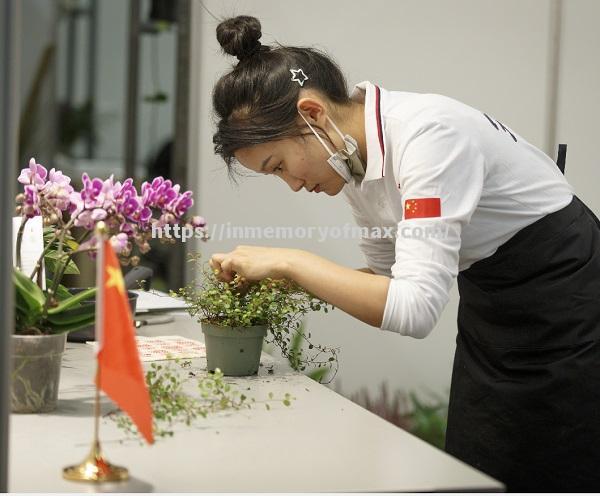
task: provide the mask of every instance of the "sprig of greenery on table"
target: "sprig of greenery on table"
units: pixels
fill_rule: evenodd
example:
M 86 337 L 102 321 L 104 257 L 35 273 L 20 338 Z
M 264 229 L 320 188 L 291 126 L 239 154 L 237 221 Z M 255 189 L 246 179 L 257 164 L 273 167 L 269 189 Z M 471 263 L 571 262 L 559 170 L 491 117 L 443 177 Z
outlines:
M 338 369 L 338 349 L 313 343 L 310 332 L 305 332 L 302 326 L 304 316 L 313 311 L 322 311 L 326 313 L 334 307 L 307 292 L 294 282 L 286 279 L 276 280 L 269 278 L 249 283 L 240 283 L 239 278 L 229 282 L 220 281 L 207 263 L 202 263 L 200 254 L 192 254 L 188 261 L 195 263 L 203 278 L 171 294 L 183 298 L 188 306 L 188 313 L 199 321 L 226 327 L 245 327 L 267 324 L 269 332 L 266 343 L 274 343 L 296 371 L 304 371 L 308 368 L 326 369 L 330 372 L 329 381 L 333 380 Z M 306 345 L 303 351 L 298 339 Z
M 179 423 L 189 426 L 199 418 L 206 418 L 209 414 L 227 410 L 251 409 L 253 404 L 260 403 L 256 399 L 250 398 L 224 380 L 223 373 L 218 369 L 212 374 L 198 376 L 190 368 L 191 362 L 174 359 L 175 365 L 152 363 L 145 375 L 146 382 L 150 396 L 154 419 L 154 437 L 168 437 L 174 435 L 173 426 Z M 117 410 L 107 414 L 116 424 L 120 428 L 130 435 L 138 436 L 137 430 L 130 417 Z M 276 399 L 273 394 L 269 392 L 269 400 L 280 401 L 286 406 L 291 406 L 291 402 L 295 399 L 287 392 L 282 399 Z M 193 395 L 184 391 L 184 387 L 189 381 L 196 381 L 197 394 Z M 270 402 L 264 401 L 265 409 L 270 410 Z

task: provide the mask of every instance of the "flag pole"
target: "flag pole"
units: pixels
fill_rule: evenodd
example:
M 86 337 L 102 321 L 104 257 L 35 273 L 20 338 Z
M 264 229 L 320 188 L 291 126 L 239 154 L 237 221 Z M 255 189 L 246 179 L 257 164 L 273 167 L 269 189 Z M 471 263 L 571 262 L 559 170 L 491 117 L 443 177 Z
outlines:
M 94 429 L 92 447 L 87 457 L 80 464 L 67 467 L 63 469 L 63 478 L 74 481 L 89 482 L 100 482 L 121 481 L 129 479 L 129 474 L 126 468 L 113 465 L 106 461 L 102 452 L 99 437 L 100 409 L 100 370 L 98 356 L 103 344 L 104 297 L 105 283 L 104 243 L 107 236 L 107 229 L 105 223 L 101 221 L 96 224 L 95 234 L 97 242 L 96 271 L 96 287 L 97 285 L 95 316 L 96 360 L 94 413 Z

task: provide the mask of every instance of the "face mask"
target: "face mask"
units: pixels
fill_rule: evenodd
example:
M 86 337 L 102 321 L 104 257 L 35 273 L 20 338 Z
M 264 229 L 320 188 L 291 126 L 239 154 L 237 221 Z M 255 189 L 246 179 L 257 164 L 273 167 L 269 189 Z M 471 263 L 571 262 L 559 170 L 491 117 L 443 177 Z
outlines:
M 346 183 L 350 182 L 353 177 L 358 184 L 365 175 L 365 167 L 360 157 L 356 140 L 351 135 L 343 135 L 333 121 L 326 115 L 327 119 L 344 142 L 345 148 L 334 153 L 320 135 L 314 129 L 301 112 L 298 112 L 323 146 L 330 156 L 327 161 L 334 170 L 343 178 Z

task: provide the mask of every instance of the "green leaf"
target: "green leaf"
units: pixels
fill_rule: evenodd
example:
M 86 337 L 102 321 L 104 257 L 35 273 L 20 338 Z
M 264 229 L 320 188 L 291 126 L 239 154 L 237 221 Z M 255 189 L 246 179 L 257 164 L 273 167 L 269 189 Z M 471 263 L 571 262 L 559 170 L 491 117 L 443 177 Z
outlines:
M 50 256 L 48 256 L 48 252 L 44 258 L 44 265 L 47 272 L 48 273 L 54 274 L 56 270 L 56 259 Z
M 81 274 L 77 266 L 74 261 L 70 259 L 65 268 L 64 274 L 77 275 Z
M 74 306 L 87 299 L 91 299 L 96 293 L 96 289 L 95 287 L 89 288 L 60 302 L 58 306 L 55 307 L 48 310 L 48 315 L 55 315 L 60 313 Z
M 72 251 L 74 251 L 78 249 L 80 245 L 72 238 L 67 238 L 65 241 L 65 245 Z
M 70 260 L 65 269 L 65 270 L 64 274 L 74 275 L 78 275 L 81 273 L 80 272 L 77 266 L 73 260 Z
M 45 296 L 42 290 L 38 286 L 19 270 L 15 268 L 13 271 L 13 279 L 15 286 L 17 292 L 23 300 L 23 303 L 26 305 L 30 312 L 36 315 L 41 315 L 42 309 L 45 302 Z
M 36 324 L 37 319 L 42 315 L 40 314 L 36 314 L 31 312 L 25 301 L 19 292 L 16 292 L 15 305 L 15 313 L 16 329 L 26 329 L 32 327 Z
M 27 304 L 20 293 L 17 291 L 15 294 L 16 298 L 15 299 L 15 303 L 16 309 L 19 313 L 28 314 L 29 312 L 29 308 Z
M 59 257 L 57 252 L 53 250 L 49 250 L 45 255 L 44 260 L 46 267 L 49 272 L 55 273 L 58 266 L 63 264 L 65 260 L 61 261 L 60 259 L 66 259 L 66 256 Z M 64 274 L 72 274 L 79 275 L 80 271 L 75 263 L 72 259 L 69 259 L 65 269 Z
M 66 299 L 71 297 L 72 295 L 66 287 L 61 284 L 59 284 L 56 291 L 55 295 L 58 301 L 62 301 Z M 48 278 L 46 284 L 49 288 L 52 283 L 53 282 L 49 279 Z
M 51 334 L 60 334 L 75 331 L 89 326 L 94 324 L 95 320 L 94 315 L 90 318 L 76 323 L 61 325 L 53 325 L 49 326 L 49 330 Z
M 88 320 L 95 317 L 95 306 L 92 302 L 88 304 L 82 305 L 68 309 L 56 314 L 52 314 L 48 313 L 47 320 L 49 322 L 53 325 L 62 325 L 73 324 Z

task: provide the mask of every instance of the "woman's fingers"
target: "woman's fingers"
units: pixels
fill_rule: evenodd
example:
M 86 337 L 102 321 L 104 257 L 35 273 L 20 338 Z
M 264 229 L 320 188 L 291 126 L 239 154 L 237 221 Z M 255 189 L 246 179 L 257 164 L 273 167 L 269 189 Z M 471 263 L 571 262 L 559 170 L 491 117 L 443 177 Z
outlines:
M 221 264 L 221 270 L 225 273 L 232 274 L 233 272 L 233 262 L 231 256 L 229 256 L 224 259 Z
M 210 267 L 217 270 L 221 268 L 221 264 L 224 258 L 225 258 L 225 254 L 220 253 L 216 253 L 211 256 L 209 263 Z
M 212 255 L 211 259 L 209 260 L 209 264 L 215 272 L 219 279 L 224 281 L 229 282 L 233 279 L 234 275 L 231 268 L 231 262 L 227 254 L 217 253 Z
M 286 249 L 240 245 L 232 251 L 228 253 L 217 253 L 213 254 L 210 261 L 210 265 L 213 269 L 220 280 L 230 282 L 234 279 L 242 285 L 245 281 L 253 281 L 263 279 L 268 277 L 279 278 L 285 277 L 282 273 L 288 260 L 291 252 Z

